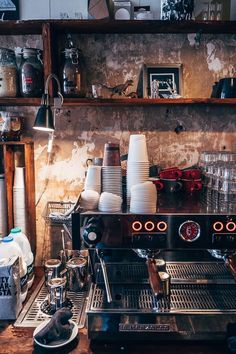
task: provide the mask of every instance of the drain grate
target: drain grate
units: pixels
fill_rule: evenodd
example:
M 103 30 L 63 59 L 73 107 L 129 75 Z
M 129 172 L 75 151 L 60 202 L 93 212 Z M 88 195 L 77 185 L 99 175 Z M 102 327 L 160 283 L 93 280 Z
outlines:
M 96 285 L 92 297 L 89 311 L 120 312 L 132 312 L 136 311 L 141 312 L 164 312 L 168 311 L 174 313 L 179 312 L 194 313 L 198 312 L 217 313 L 236 312 L 236 285 L 202 284 L 172 284 L 170 302 L 166 299 L 157 300 L 154 296 L 149 285 L 144 284 L 142 285 L 128 285 L 126 286 L 112 285 L 112 294 L 114 301 L 110 304 L 107 302 L 105 288 L 101 285 Z
M 40 308 L 42 303 L 47 299 L 47 290 L 44 284 L 44 279 L 42 279 L 38 286 L 33 293 L 21 312 L 14 325 L 14 326 L 19 327 L 36 327 L 43 321 L 51 317 L 43 313 Z M 79 292 L 67 292 L 67 297 L 72 301 L 73 305 L 72 311 L 73 313 L 72 320 L 77 323 L 79 328 L 83 328 L 85 324 L 85 312 L 87 293 L 87 289 Z
M 235 283 L 234 279 L 232 275 L 228 270 L 224 263 L 216 262 L 171 262 L 167 262 L 166 267 L 166 271 L 170 275 L 172 283 L 185 282 L 189 283 L 199 281 L 203 281 L 211 283 Z M 117 283 L 148 283 L 148 275 L 147 268 L 145 263 L 141 263 L 123 264 L 113 263 L 111 264 L 107 263 L 106 265 L 108 274 L 109 282 L 116 284 Z M 97 283 L 104 283 L 102 271 L 100 265 L 98 265 L 97 270 Z

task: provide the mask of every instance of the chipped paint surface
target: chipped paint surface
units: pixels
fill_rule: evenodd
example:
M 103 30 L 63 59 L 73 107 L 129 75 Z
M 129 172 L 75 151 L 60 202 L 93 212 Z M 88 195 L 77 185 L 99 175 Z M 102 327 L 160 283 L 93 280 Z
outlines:
M 48 227 L 42 216 L 48 201 L 75 201 L 83 187 L 87 159 L 103 155 L 104 144 L 109 140 L 120 144 L 121 154 L 126 154 L 128 150 L 129 135 L 133 133 L 145 133 L 147 140 L 147 144 L 150 162 L 165 167 L 177 166 L 181 168 L 191 166 L 197 163 L 201 150 L 220 150 L 224 149 L 236 151 L 236 111 L 234 106 L 189 106 L 88 107 L 64 108 L 62 114 L 57 118 L 55 138 L 50 164 L 46 167 L 48 159 L 47 150 L 47 134 L 32 131 L 32 127 L 37 110 L 36 107 L 20 107 L 25 119 L 24 137 L 34 138 L 35 147 L 36 201 L 42 195 L 36 210 L 37 214 L 37 260 L 39 264 L 43 257 L 55 256 L 57 251 L 60 247 L 60 228 Z M 216 80 L 222 77 L 235 75 L 236 67 L 236 41 L 233 35 L 206 35 L 202 36 L 199 47 L 195 48 L 194 35 L 155 35 L 151 34 L 137 35 L 83 35 L 74 37 L 77 45 L 83 50 L 87 69 L 88 89 L 95 82 L 102 82 L 112 86 L 125 81 L 128 78 L 133 78 L 135 83 L 135 90 L 141 76 L 141 68 L 143 63 L 152 64 L 161 64 L 182 63 L 183 69 L 183 91 L 185 97 L 210 97 L 212 86 Z M 11 48 L 24 47 L 26 43 L 34 47 L 41 46 L 41 40 L 36 36 L 12 36 L 9 41 L 7 36 L 1 45 Z M 186 128 L 185 132 L 178 135 L 173 131 L 179 122 Z M 19 107 L 10 107 L 7 109 L 18 111 Z

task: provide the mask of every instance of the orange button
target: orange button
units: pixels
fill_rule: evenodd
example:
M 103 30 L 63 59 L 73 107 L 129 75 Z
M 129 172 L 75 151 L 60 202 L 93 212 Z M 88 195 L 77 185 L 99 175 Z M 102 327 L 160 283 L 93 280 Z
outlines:
M 134 221 L 132 224 L 132 229 L 137 232 L 141 230 L 142 228 L 142 223 L 139 221 Z

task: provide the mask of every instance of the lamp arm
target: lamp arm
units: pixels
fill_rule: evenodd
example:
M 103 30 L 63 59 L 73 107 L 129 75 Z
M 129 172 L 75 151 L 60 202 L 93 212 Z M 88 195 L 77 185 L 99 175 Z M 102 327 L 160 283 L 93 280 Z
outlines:
M 48 94 L 49 92 L 49 86 L 50 80 L 54 79 L 57 83 L 58 87 L 58 92 L 62 93 L 61 92 L 61 86 L 59 80 L 55 74 L 51 73 L 52 74 L 49 74 L 46 80 L 45 87 L 45 93 Z

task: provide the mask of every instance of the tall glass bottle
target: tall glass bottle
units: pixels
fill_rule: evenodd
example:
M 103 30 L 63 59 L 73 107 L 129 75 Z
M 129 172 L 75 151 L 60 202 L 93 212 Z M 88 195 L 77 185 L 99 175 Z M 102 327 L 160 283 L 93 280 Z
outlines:
M 62 66 L 61 71 L 62 91 L 64 96 L 69 97 L 86 97 L 86 91 L 85 72 L 84 68 L 82 55 L 81 51 L 77 48 L 66 48 L 62 51 L 63 57 L 63 62 Z

